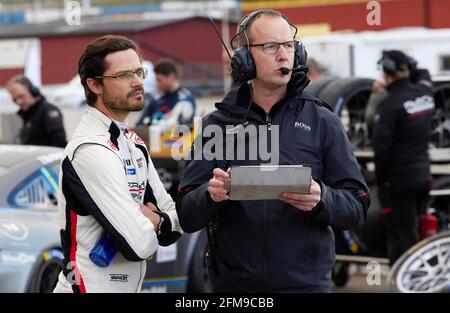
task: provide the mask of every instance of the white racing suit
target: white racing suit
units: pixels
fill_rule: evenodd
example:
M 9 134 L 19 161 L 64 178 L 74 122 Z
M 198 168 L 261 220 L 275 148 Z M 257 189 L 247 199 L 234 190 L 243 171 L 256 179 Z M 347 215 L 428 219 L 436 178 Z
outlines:
M 152 163 L 143 141 L 132 131 L 121 132 L 116 123 L 95 108 L 89 108 L 78 126 L 72 139 L 66 147 L 61 170 L 58 214 L 62 246 L 64 254 L 64 265 L 54 292 L 139 292 L 146 272 L 146 259 L 153 255 L 159 245 L 166 246 L 175 242 L 182 234 L 173 200 L 164 188 Z M 89 258 L 89 253 L 104 230 L 111 236 L 118 251 L 108 267 L 98 267 Z M 164 220 L 161 226 L 161 232 L 158 236 L 151 221 L 140 212 L 139 204 L 149 202 L 155 204 Z

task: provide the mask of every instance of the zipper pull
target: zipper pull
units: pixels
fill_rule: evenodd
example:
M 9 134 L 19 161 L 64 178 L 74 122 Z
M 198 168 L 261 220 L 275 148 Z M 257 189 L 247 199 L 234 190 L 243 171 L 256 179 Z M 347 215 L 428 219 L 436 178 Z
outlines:
M 267 127 L 270 132 L 271 129 L 271 118 L 269 113 L 266 113 L 266 121 Z

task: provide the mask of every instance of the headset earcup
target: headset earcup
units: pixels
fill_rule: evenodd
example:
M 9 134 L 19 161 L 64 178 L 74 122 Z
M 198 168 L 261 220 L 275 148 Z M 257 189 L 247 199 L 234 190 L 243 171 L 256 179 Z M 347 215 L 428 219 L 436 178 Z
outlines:
M 239 81 L 248 81 L 256 77 L 256 68 L 252 57 L 247 48 L 239 48 L 235 50 L 233 56 L 231 60 L 231 66 L 232 70 L 231 75 L 234 81 L 238 82 Z
M 30 93 L 33 97 L 37 97 L 41 95 L 40 90 L 30 82 L 29 89 Z
M 415 71 L 413 70 L 417 69 L 417 64 L 418 64 L 417 60 L 416 60 L 412 57 L 408 56 L 408 69 L 411 71 Z
M 31 80 L 24 76 L 22 80 L 22 84 L 26 86 L 28 89 L 30 93 L 33 97 L 37 97 L 41 96 L 41 92 L 40 92 L 39 88 L 36 87 L 31 81 Z
M 388 58 L 385 58 L 381 60 L 381 64 L 384 71 L 387 73 L 391 74 L 396 72 L 397 71 L 397 67 L 395 62 L 392 60 Z
M 294 64 L 294 68 L 302 65 L 303 66 L 307 65 L 306 64 L 307 58 L 307 52 L 303 44 L 300 42 L 296 48 L 295 53 Z

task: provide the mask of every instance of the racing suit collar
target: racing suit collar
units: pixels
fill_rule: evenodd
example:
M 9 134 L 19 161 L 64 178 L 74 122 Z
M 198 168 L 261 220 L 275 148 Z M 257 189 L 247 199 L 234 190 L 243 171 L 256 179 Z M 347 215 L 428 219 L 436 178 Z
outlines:
M 112 120 L 120 130 L 123 133 L 127 131 L 128 129 L 128 122 L 124 121 L 125 122 L 121 122 L 113 119 Z
M 112 119 L 94 107 L 89 107 L 87 113 L 88 114 L 93 116 L 101 121 L 108 130 L 110 134 L 110 141 L 118 147 L 118 137 L 119 137 L 121 133 L 120 129 Z

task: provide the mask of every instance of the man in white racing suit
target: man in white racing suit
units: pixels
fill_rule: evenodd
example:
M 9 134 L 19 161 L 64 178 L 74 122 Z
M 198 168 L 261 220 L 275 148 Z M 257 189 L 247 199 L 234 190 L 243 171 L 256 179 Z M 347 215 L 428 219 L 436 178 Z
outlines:
M 146 272 L 146 259 L 152 256 L 159 245 L 166 246 L 175 242 L 182 234 L 173 200 L 165 190 L 152 163 L 144 143 L 134 132 L 127 129 L 126 119 L 130 111 L 142 110 L 143 104 L 143 82 L 146 72 L 142 67 L 137 46 L 134 42 L 124 37 L 108 35 L 89 43 L 79 61 L 78 71 L 86 94 L 87 102 L 91 106 L 85 114 L 66 148 L 61 170 L 58 214 L 64 258 L 64 266 L 54 292 L 139 292 Z M 117 251 L 108 267 L 99 267 L 90 260 L 89 254 L 104 231 L 109 235 Z

